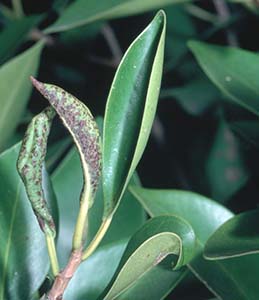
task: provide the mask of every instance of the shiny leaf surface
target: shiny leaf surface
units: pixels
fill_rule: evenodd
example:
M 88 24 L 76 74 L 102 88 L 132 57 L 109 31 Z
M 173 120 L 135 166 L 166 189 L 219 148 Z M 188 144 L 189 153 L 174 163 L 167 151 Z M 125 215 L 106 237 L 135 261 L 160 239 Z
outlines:
M 232 218 L 225 223 L 217 229 L 215 233 L 209 238 L 205 246 L 204 252 L 205 258 L 213 260 L 222 259 L 245 255 L 250 254 L 259 253 L 259 211 L 257 210 L 242 213 Z
M 199 253 L 191 262 L 188 266 L 193 273 L 216 295 L 220 298 L 227 300 L 232 299 L 239 300 L 251 299 L 256 300 L 259 293 L 259 289 L 256 278 L 259 276 L 259 255 L 253 255 L 217 261 L 208 261 L 203 258 L 203 249 L 206 242 L 210 236 L 214 233 L 217 228 L 233 216 L 233 214 L 221 205 L 203 196 L 190 192 L 171 190 L 158 190 L 146 189 L 138 187 L 130 187 L 133 193 L 151 216 L 157 216 L 167 214 L 172 214 L 181 217 L 191 224 L 197 237 L 197 247 L 200 247 Z M 247 276 L 247 274 L 253 274 L 253 276 Z
M 172 261 L 171 260 L 172 269 L 177 269 L 182 266 L 187 264 L 191 259 L 195 253 L 195 235 L 190 225 L 178 217 L 170 216 L 160 216 L 149 220 L 130 240 L 113 279 L 108 290 L 108 292 L 104 298 L 106 300 L 117 299 L 118 296 L 134 284 L 151 269 L 156 266 L 168 256 L 172 254 L 178 258 Z
M 131 45 L 124 56 L 114 78 L 109 95 L 104 118 L 103 151 L 103 189 L 105 206 L 104 209 L 104 218 L 113 214 L 128 183 L 141 157 L 147 142 L 155 114 L 160 86 L 162 70 L 164 50 L 165 28 L 165 15 L 161 10 L 149 25 L 136 39 Z
M 212 45 L 200 42 L 193 41 L 189 42 L 189 46 L 201 67 L 206 74 L 212 81 L 226 96 L 234 101 L 238 104 L 257 115 L 259 115 L 259 84 L 257 80 L 257 76 L 259 71 L 259 57 L 257 54 L 247 51 L 235 48 Z

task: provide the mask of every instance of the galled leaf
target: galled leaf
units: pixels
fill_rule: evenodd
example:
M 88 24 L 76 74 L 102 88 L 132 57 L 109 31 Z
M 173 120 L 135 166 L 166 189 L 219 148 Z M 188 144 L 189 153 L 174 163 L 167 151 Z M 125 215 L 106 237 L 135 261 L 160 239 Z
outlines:
M 90 207 L 93 202 L 95 193 L 97 189 L 101 170 L 101 151 L 99 130 L 91 113 L 85 105 L 75 97 L 65 91 L 61 88 L 54 85 L 42 83 L 33 78 L 31 78 L 33 84 L 38 90 L 50 103 L 56 111 L 71 134 L 78 149 L 83 167 L 84 179 L 85 179 L 81 199 L 85 198 L 85 194 L 91 195 L 88 199 Z
M 21 180 L 17 172 L 16 163 L 20 147 L 19 143 L 5 152 L 0 157 L 0 245 L 0 299 L 5 300 L 9 299 L 16 300 L 26 300 L 31 299 L 32 295 L 38 290 L 49 270 L 49 261 L 45 244 L 45 239 L 36 221 Z M 46 185 L 44 185 L 44 190 L 47 197 L 51 195 L 51 190 L 48 191 Z M 44 172 L 44 183 L 47 182 L 47 174 Z M 48 198 L 49 202 L 53 202 L 56 199 Z M 52 188 L 49 184 L 48 188 Z
M 54 236 L 56 234 L 54 221 L 48 209 L 42 185 L 42 176 L 43 166 L 47 150 L 47 142 L 52 122 L 55 115 L 55 110 L 51 107 L 47 107 L 44 111 L 34 117 L 28 127 L 23 140 L 20 151 L 17 163 L 17 167 L 20 175 L 24 183 L 28 197 L 30 201 L 35 214 L 36 215 L 40 226 L 43 231 Z

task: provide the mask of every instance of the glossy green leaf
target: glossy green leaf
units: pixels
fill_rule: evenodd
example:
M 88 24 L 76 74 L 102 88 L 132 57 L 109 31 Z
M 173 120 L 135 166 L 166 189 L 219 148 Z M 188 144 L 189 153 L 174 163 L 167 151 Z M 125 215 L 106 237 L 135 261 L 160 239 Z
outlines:
M 136 39 L 131 45 L 125 55 L 117 71 L 113 82 L 111 88 L 106 107 L 104 122 L 103 147 L 103 172 L 104 176 L 103 185 L 104 200 L 105 204 L 104 213 L 104 219 L 113 214 L 128 183 L 141 157 L 147 142 L 151 129 L 156 109 L 161 80 L 164 50 L 165 28 L 165 15 L 161 10 L 149 25 Z
M 48 257 L 45 242 L 44 234 L 41 232 L 36 219 L 26 195 L 25 189 L 16 169 L 16 163 L 20 147 L 20 143 L 5 152 L 0 157 L 0 193 L 1 197 L 0 202 L 0 299 L 5 300 L 9 299 L 16 300 L 28 300 L 39 287 L 47 274 L 49 267 Z M 47 184 L 43 188 L 49 201 L 52 194 L 51 190 L 47 190 Z M 47 179 L 45 172 L 44 179 Z M 44 180 L 45 184 L 48 181 Z
M 106 296 L 101 298 L 107 300 L 116 299 L 119 295 L 132 286 L 143 276 L 167 257 L 172 254 L 178 258 L 171 260 L 172 270 L 177 269 L 187 264 L 191 260 L 195 253 L 195 235 L 190 225 L 178 217 L 170 216 L 160 216 L 149 220 L 130 240 L 113 279 L 108 288 Z
M 192 260 L 188 266 L 193 273 L 205 284 L 208 289 L 212 291 L 215 295 L 224 300 L 234 299 L 237 300 L 243 300 L 248 299 L 255 300 L 258 298 L 259 288 L 257 281 L 259 274 L 259 255 L 252 255 L 217 261 L 208 261 L 203 258 L 203 248 L 209 237 L 214 233 L 217 228 L 233 216 L 233 214 L 221 205 L 200 195 L 190 192 L 171 190 L 158 190 L 146 189 L 138 187 L 130 187 L 130 189 L 143 206 L 151 216 L 157 216 L 167 214 L 172 214 L 181 217 L 191 224 L 197 238 L 197 245 L 200 249 L 200 253 Z M 246 274 L 253 274 L 253 276 L 249 276 Z
M 78 0 L 73 3 L 65 10 L 57 21 L 52 25 L 46 29 L 46 33 L 51 33 L 63 31 L 67 30 L 90 23 L 95 21 L 102 20 L 112 19 L 136 14 L 142 13 L 149 10 L 158 9 L 164 6 L 171 4 L 176 4 L 188 2 L 192 0 L 152 0 L 154 1 L 146 0 L 139 1 L 137 0 L 112 0 L 110 1 L 102 0 L 97 3 L 95 0 Z
M 20 151 L 17 163 L 17 168 L 22 180 L 23 180 L 27 194 L 42 231 L 55 237 L 56 233 L 55 226 L 52 216 L 48 208 L 43 188 L 42 174 L 47 148 L 47 143 L 52 121 L 55 116 L 55 111 L 52 107 L 48 107 L 43 111 L 34 117 L 28 127 L 23 140 Z
M 134 285 L 130 287 L 116 298 L 118 300 L 126 300 L 130 299 L 139 300 L 143 300 L 143 295 L 145 295 L 145 299 L 154 300 L 164 299 L 181 281 L 185 278 L 189 271 L 186 267 L 182 267 L 180 270 L 172 272 L 172 266 L 171 264 L 172 258 L 169 256 L 156 266 L 155 266 L 140 278 L 136 281 Z
M 229 128 L 227 123 L 223 120 L 221 120 L 218 126 L 210 152 L 206 162 L 206 173 L 208 180 L 211 192 L 212 198 L 218 201 L 223 203 L 227 201 L 232 196 L 246 183 L 249 177 L 249 173 L 245 165 L 241 154 L 239 145 L 237 140 L 234 134 Z
M 257 78 L 259 70 L 259 56 L 256 54 L 251 52 L 236 48 L 227 47 L 212 45 L 200 42 L 193 41 L 189 42 L 189 46 L 201 67 L 206 74 L 212 81 L 226 96 L 234 101 L 238 104 L 259 116 L 259 84 Z
M 144 222 L 146 217 L 143 209 L 130 193 L 126 192 L 122 200 L 121 205 L 117 211 L 113 219 L 110 227 L 104 239 L 99 247 L 79 268 L 67 289 L 65 296 L 67 298 L 82 300 L 87 298 L 96 299 L 110 281 L 117 267 L 128 241 L 131 236 Z M 73 228 L 76 220 L 79 203 L 80 192 L 83 182 L 83 178 L 79 155 L 74 147 L 67 155 L 52 175 L 53 186 L 58 200 L 60 215 L 60 231 L 58 239 L 58 256 L 62 266 L 66 263 L 71 249 L 71 243 L 73 232 Z M 101 186 L 100 185 L 96 195 L 96 199 L 92 207 L 89 212 L 89 220 L 87 238 L 87 242 L 89 243 L 98 229 L 102 219 L 103 207 L 103 200 Z M 92 274 L 86 280 L 86 274 Z
M 204 254 L 207 259 L 222 259 L 245 255 L 250 254 L 259 253 L 259 211 L 257 210 L 242 213 L 232 218 L 225 223 L 217 229 L 215 233 L 209 238 L 205 246 Z
M 22 116 L 30 95 L 32 87 L 28 79 L 30 75 L 36 75 L 39 63 L 40 56 L 43 46 L 43 42 L 36 43 L 37 44 L 3 65 L 0 69 L 0 103 L 1 107 L 0 114 L 0 130 L 1 134 L 0 145 L 0 149 L 3 148 L 8 139 L 14 131 Z
M 11 56 L 17 48 L 25 39 L 31 29 L 41 20 L 41 16 L 30 16 L 24 18 L 12 21 L 0 32 L 0 64 L 1 64 L 9 58 L 11 57 Z

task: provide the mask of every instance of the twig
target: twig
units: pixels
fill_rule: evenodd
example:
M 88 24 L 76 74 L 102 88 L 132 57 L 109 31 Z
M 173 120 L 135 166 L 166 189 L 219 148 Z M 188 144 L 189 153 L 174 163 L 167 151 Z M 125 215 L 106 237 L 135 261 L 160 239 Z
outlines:
M 40 30 L 37 28 L 35 28 L 31 30 L 29 34 L 29 39 L 30 39 L 34 41 L 45 40 L 46 45 L 51 46 L 53 46 L 55 44 L 55 40 L 52 36 L 46 35 Z
M 13 8 L 16 18 L 22 18 L 24 15 L 23 8 L 21 0 L 12 0 L 12 4 Z
M 112 59 L 95 56 L 92 55 L 90 58 L 92 62 L 93 62 L 111 67 L 116 68 L 119 64 L 123 55 L 122 51 L 116 37 L 114 32 L 110 25 L 107 24 L 102 27 L 101 32 L 103 35 L 109 47 L 112 54 Z
M 192 4 L 186 4 L 184 7 L 187 12 L 193 16 L 207 22 L 216 23 L 219 21 L 218 18 L 218 16 L 211 13 L 204 9 L 203 9 L 196 5 Z
M 47 296 L 47 300 L 62 300 L 64 292 L 70 281 L 80 264 L 82 260 L 82 248 L 72 251 L 69 261 L 67 265 L 63 271 L 61 271 L 55 279 L 54 283 L 52 287 Z
M 224 0 L 213 0 L 214 4 L 215 7 L 218 14 L 219 18 L 222 23 L 227 22 L 230 16 L 230 12 L 227 5 Z M 229 29 L 226 29 L 226 35 L 227 41 L 229 45 L 234 47 L 238 47 L 238 43 L 239 44 L 236 36 L 233 30 Z

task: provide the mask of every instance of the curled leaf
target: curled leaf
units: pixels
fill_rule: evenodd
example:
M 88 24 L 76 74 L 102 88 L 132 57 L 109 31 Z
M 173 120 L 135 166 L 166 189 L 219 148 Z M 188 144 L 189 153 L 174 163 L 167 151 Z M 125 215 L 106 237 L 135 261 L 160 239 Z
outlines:
M 55 117 L 55 112 L 52 107 L 48 107 L 33 118 L 26 131 L 20 151 L 17 163 L 17 168 L 25 186 L 27 194 L 40 226 L 43 231 L 52 235 L 55 236 L 55 224 L 47 206 L 42 184 L 42 177 L 43 165 L 46 154 L 47 141 L 53 118 Z
M 81 199 L 85 198 L 86 193 L 91 197 L 86 197 L 89 202 L 89 207 L 92 205 L 94 197 L 98 184 L 101 171 L 101 150 L 99 130 L 91 113 L 85 105 L 75 97 L 59 87 L 54 85 L 42 83 L 33 78 L 31 78 L 33 84 L 36 88 L 50 103 L 56 111 L 71 134 L 78 149 L 83 167 L 84 179 L 84 185 Z

